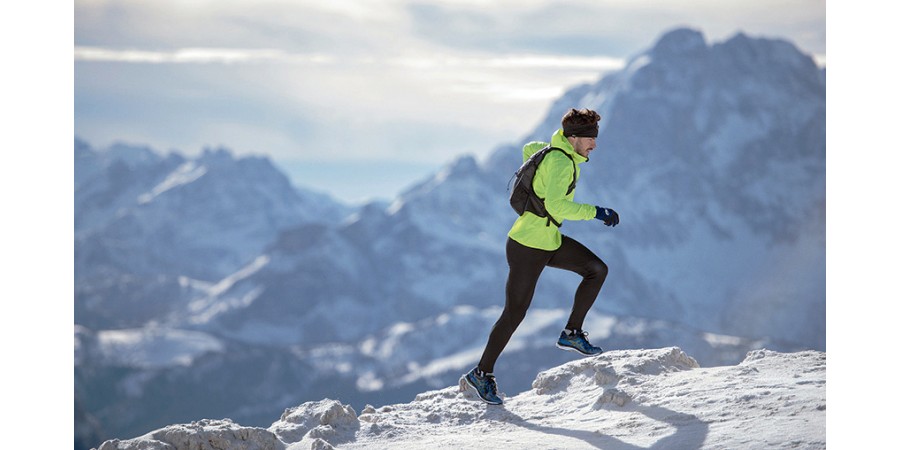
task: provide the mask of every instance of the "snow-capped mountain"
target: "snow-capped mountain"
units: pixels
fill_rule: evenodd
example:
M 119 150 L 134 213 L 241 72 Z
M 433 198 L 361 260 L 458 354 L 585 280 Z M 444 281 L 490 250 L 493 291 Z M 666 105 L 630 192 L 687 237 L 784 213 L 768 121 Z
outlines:
M 596 306 L 600 311 L 679 322 L 713 332 L 788 341 L 812 348 L 824 348 L 825 87 L 822 72 L 811 59 L 783 40 L 752 39 L 742 34 L 710 46 L 699 32 L 683 28 L 664 35 L 652 49 L 632 59 L 625 69 L 594 84 L 574 88 L 552 107 L 547 119 L 529 139 L 549 139 L 566 107 L 591 107 L 605 116 L 593 160 L 584 169 L 575 201 L 593 202 L 619 210 L 623 224 L 610 230 L 593 222 L 567 223 L 563 231 L 590 245 L 610 266 L 612 273 Z M 307 227 L 286 233 L 267 251 L 268 265 L 208 302 L 235 305 L 251 291 L 257 294 L 241 308 L 221 308 L 223 314 L 208 321 L 212 330 L 252 327 L 251 339 L 293 339 L 298 342 L 352 340 L 395 322 L 420 318 L 463 303 L 480 307 L 502 304 L 506 267 L 502 252 L 506 232 L 514 217 L 507 205 L 504 184 L 521 160 L 518 145 L 497 151 L 485 165 L 465 157 L 446 167 L 444 171 L 405 192 L 386 210 L 371 208 L 337 227 Z M 547 273 L 536 298 L 546 307 L 568 306 L 573 284 L 568 274 Z M 262 324 L 246 322 L 248 318 L 266 317 Z
M 607 311 L 676 320 L 708 330 L 745 336 L 776 337 L 821 350 L 825 347 L 825 77 L 812 59 L 786 41 L 749 38 L 741 33 L 724 42 L 708 45 L 699 31 L 681 29 L 665 34 L 652 49 L 633 58 L 623 70 L 592 85 L 574 89 L 553 106 L 545 122 L 531 137 L 537 139 L 554 131 L 567 107 L 591 107 L 605 116 L 592 163 L 585 166 L 578 198 L 618 209 L 623 223 L 612 233 L 603 233 L 586 223 L 572 223 L 568 231 L 588 241 L 610 265 L 612 274 L 600 306 Z M 510 158 L 496 154 L 492 166 Z
M 567 222 L 562 230 L 587 245 L 609 264 L 611 273 L 586 323 L 592 341 L 608 349 L 680 346 L 705 366 L 739 363 L 748 350 L 765 347 L 780 351 L 825 350 L 825 72 L 789 42 L 741 35 L 711 45 L 696 30 L 680 29 L 664 34 L 653 47 L 631 59 L 625 68 L 594 83 L 572 88 L 550 108 L 545 121 L 518 143 L 500 147 L 484 162 L 464 156 L 406 191 L 390 205 L 369 204 L 355 211 L 293 189 L 266 160 L 236 160 L 226 152 L 210 151 L 194 160 L 135 148 L 113 148 L 101 154 L 76 141 L 76 324 L 76 390 L 86 411 L 96 416 L 111 436 L 134 436 L 163 425 L 207 417 L 228 417 L 246 424 L 262 426 L 273 411 L 329 396 L 354 405 L 404 402 L 421 391 L 448 385 L 476 362 L 503 302 L 506 271 L 504 244 L 515 214 L 507 203 L 507 182 L 521 161 L 521 143 L 549 139 L 567 109 L 589 107 L 604 116 L 592 160 L 583 166 L 575 201 L 616 208 L 622 221 L 614 230 L 595 221 Z M 578 277 L 549 269 L 542 275 L 531 311 L 496 366 L 511 396 L 528 389 L 535 373 L 564 362 L 571 356 L 552 347 L 568 312 Z
M 76 433 L 88 446 L 96 443 L 98 437 L 122 431 L 120 423 L 128 423 L 134 416 L 112 406 L 107 413 L 120 419 L 112 420 L 101 411 L 122 400 L 154 392 L 145 380 L 160 371 L 189 367 L 195 370 L 201 357 L 233 349 L 218 338 L 198 332 L 156 327 L 190 307 L 191 301 L 222 288 L 242 274 L 241 268 L 254 262 L 282 229 L 305 223 L 339 222 L 353 210 L 322 194 L 296 189 L 267 158 L 236 158 L 226 149 L 207 150 L 191 159 L 174 152 L 164 156 L 148 148 L 121 144 L 97 151 L 84 141 L 75 139 L 75 162 L 74 220 L 75 242 L 76 402 Z M 261 357 L 262 352 L 249 352 L 235 359 L 237 365 Z M 143 417 L 137 420 L 138 429 L 147 427 Z M 212 404 L 214 400 L 206 397 L 200 404 Z
M 119 144 L 105 150 L 94 150 L 86 142 L 75 139 L 75 234 L 76 322 L 96 328 L 139 326 L 151 321 L 163 321 L 174 307 L 252 262 L 276 237 L 279 231 L 299 224 L 336 222 L 351 212 L 349 208 L 323 195 L 296 189 L 268 159 L 260 157 L 235 158 L 227 149 L 208 149 L 196 158 L 187 158 L 177 153 L 162 156 L 148 148 Z
M 506 398 L 503 406 L 486 406 L 464 384 L 418 394 L 412 402 L 374 407 L 368 404 L 358 412 L 350 405 L 331 399 L 308 402 L 288 409 L 267 428 L 243 426 L 225 418 L 198 420 L 178 425 L 170 425 L 132 439 L 105 441 L 98 450 L 161 450 L 211 447 L 273 450 L 382 448 L 403 449 L 436 448 L 539 448 L 546 449 L 643 448 L 687 449 L 757 448 L 826 448 L 825 354 L 821 352 L 780 353 L 766 350 L 751 351 L 739 365 L 701 368 L 694 359 L 675 347 L 659 349 L 618 351 L 570 362 L 537 374 L 529 390 Z

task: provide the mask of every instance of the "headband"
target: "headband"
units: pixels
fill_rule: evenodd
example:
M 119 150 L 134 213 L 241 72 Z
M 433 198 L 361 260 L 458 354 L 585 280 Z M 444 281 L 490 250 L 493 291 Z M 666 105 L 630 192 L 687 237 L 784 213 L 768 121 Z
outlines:
M 596 122 L 589 124 L 563 126 L 563 132 L 564 136 L 569 137 L 592 137 L 596 138 L 598 136 L 599 126 Z

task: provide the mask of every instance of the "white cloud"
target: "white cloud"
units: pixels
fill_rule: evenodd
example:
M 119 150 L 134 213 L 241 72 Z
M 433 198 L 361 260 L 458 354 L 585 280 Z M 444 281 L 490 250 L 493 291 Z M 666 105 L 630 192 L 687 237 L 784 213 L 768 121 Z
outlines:
M 621 0 L 495 0 L 418 1 L 414 0 L 154 0 L 75 0 L 75 67 L 76 133 L 89 140 L 123 139 L 192 151 L 204 143 L 220 143 L 239 151 L 265 152 L 277 159 L 372 157 L 418 162 L 451 159 L 462 153 L 485 154 L 496 145 L 518 139 L 542 119 L 551 101 L 575 84 L 597 81 L 603 74 L 624 66 L 624 59 L 652 45 L 655 38 L 678 24 L 701 29 L 711 43 L 738 32 L 790 39 L 824 63 L 824 4 L 821 0 L 775 1 L 665 0 L 650 3 Z
M 826 67 L 826 55 L 824 54 L 814 54 L 813 57 L 819 67 Z
M 318 54 L 304 54 L 292 53 L 277 49 L 206 48 L 185 48 L 172 51 L 158 51 L 134 49 L 121 50 L 108 48 L 84 46 L 76 46 L 74 50 L 74 61 L 141 63 L 238 63 L 277 62 L 299 64 L 325 64 L 334 62 L 334 58 L 326 55 Z
M 573 69 L 598 71 L 619 69 L 624 66 L 624 60 L 620 58 L 584 56 L 560 56 L 537 54 L 517 54 L 513 55 L 478 55 L 441 57 L 423 56 L 413 56 L 393 58 L 386 62 L 403 67 L 418 69 L 442 69 L 465 68 L 501 69 L 549 69 L 568 70 Z
M 451 69 L 455 68 L 484 69 L 510 68 L 515 69 L 535 69 L 586 70 L 599 71 L 619 69 L 624 66 L 624 60 L 620 58 L 584 56 L 559 56 L 536 54 L 530 55 L 526 54 L 497 56 L 491 55 L 469 56 L 409 56 L 389 58 L 381 60 L 370 57 L 338 58 L 334 56 L 318 53 L 302 54 L 273 49 L 219 48 L 185 48 L 169 51 L 160 51 L 133 49 L 120 49 L 86 46 L 76 46 L 74 50 L 74 61 L 141 63 L 244 63 L 267 62 L 294 64 L 333 64 L 339 61 L 350 65 L 387 64 L 410 69 Z
M 596 80 L 600 74 L 623 67 L 625 62 L 618 58 L 586 56 L 553 56 L 537 54 L 515 54 L 511 55 L 473 54 L 459 52 L 439 54 L 433 51 L 421 50 L 416 55 L 409 49 L 405 55 L 379 58 L 372 56 L 339 57 L 335 55 L 294 53 L 276 49 L 212 48 L 188 48 L 164 51 L 76 46 L 74 53 L 75 62 L 104 62 L 138 64 L 203 64 L 244 65 L 267 64 L 266 83 L 299 103 L 318 103 L 322 109 L 332 105 L 362 110 L 382 107 L 387 96 L 395 107 L 405 102 L 401 99 L 406 93 L 412 100 L 406 107 L 391 110 L 396 119 L 414 119 L 421 116 L 422 99 L 437 101 L 442 97 L 448 102 L 459 101 L 493 103 L 503 107 L 514 104 L 526 107 L 558 97 L 565 88 L 574 84 Z M 470 118 L 478 118 L 468 124 L 475 127 L 483 118 L 477 113 L 465 113 Z M 352 95 L 340 97 L 348 84 L 356 87 Z M 447 93 L 463 97 L 447 98 Z M 301 79 L 305 81 L 301 86 L 296 82 Z

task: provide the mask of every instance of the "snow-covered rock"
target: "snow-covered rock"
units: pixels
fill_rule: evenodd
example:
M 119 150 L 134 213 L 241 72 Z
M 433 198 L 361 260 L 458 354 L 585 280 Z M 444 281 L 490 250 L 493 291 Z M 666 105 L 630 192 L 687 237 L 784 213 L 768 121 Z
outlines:
M 104 442 L 97 450 L 210 450 L 217 449 L 240 450 L 282 450 L 286 447 L 274 434 L 264 429 L 251 427 L 243 427 L 228 419 L 216 420 L 205 419 L 186 424 L 172 425 L 152 432 L 140 437 L 126 441 L 112 440 Z
M 312 448 L 323 445 L 322 442 L 333 444 L 338 444 L 353 440 L 360 426 L 356 412 L 351 406 L 342 404 L 336 400 L 325 399 L 321 401 L 305 403 L 297 407 L 286 410 L 279 421 L 275 422 L 267 429 L 287 444 L 301 443 L 304 447 L 308 445 Z M 290 448 L 297 448 L 294 444 Z
M 401 449 L 438 448 L 540 448 L 544 449 L 643 448 L 686 449 L 784 448 L 825 449 L 826 373 L 826 353 L 815 351 L 782 353 L 766 350 L 751 351 L 739 365 L 702 368 L 678 347 L 665 348 L 609 352 L 598 356 L 576 360 L 538 373 L 531 389 L 514 396 L 506 396 L 503 406 L 489 406 L 481 402 L 471 389 L 454 386 L 419 394 L 412 402 L 378 407 L 368 405 L 357 415 L 351 406 L 332 400 L 313 401 L 288 410 L 267 430 L 243 427 L 228 420 L 205 420 L 185 425 L 172 425 L 131 440 L 105 442 L 98 450 L 279 449 L 384 448 Z M 503 373 L 497 376 L 502 391 Z

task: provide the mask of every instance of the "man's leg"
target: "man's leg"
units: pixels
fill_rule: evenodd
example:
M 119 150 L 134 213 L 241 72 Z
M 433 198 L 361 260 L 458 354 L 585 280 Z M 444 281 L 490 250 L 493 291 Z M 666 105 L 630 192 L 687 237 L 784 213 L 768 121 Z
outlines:
M 581 275 L 583 279 L 576 291 L 572 310 L 566 328 L 570 330 L 581 329 L 585 318 L 599 293 L 608 273 L 608 266 L 598 257 L 586 247 L 577 241 L 566 236 L 562 236 L 562 246 L 553 255 L 547 265 L 551 267 L 568 270 Z
M 506 298 L 504 310 L 492 329 L 485 349 L 478 366 L 484 373 L 492 373 L 494 369 L 494 364 L 505 347 L 516 329 L 524 318 L 533 297 L 538 278 L 554 252 L 527 247 L 509 238 L 507 242 L 506 252 L 509 268 L 509 273 L 506 286 Z

